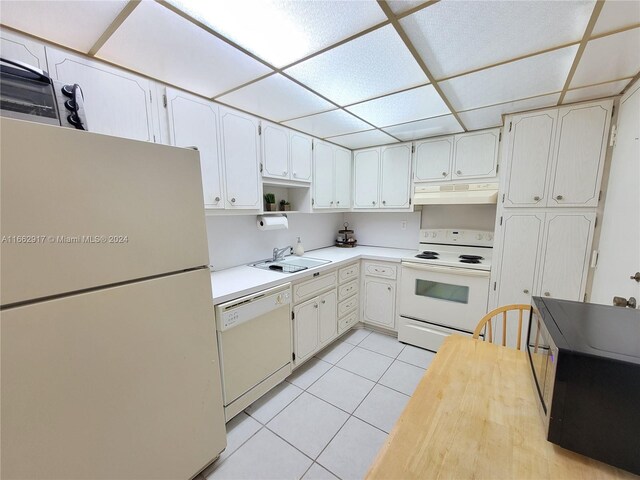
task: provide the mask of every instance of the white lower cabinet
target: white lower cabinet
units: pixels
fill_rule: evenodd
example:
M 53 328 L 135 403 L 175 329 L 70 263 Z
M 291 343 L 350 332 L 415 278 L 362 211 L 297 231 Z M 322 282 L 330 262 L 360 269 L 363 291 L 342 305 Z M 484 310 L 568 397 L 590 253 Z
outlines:
M 319 305 L 318 311 L 319 321 L 319 338 L 320 346 L 323 346 L 333 340 L 337 335 L 337 315 L 336 311 L 337 305 L 337 297 L 336 290 L 334 289 L 318 297 Z
M 294 333 L 294 360 L 296 365 L 305 360 L 318 350 L 319 346 L 319 315 L 318 313 L 319 305 L 316 297 L 310 300 L 294 307 L 293 311 Z
M 584 297 L 592 242 L 595 225 L 595 212 L 571 212 L 525 211 L 518 209 L 503 212 L 500 239 L 500 251 L 497 266 L 495 306 L 517 303 L 527 304 L 531 302 L 531 296 L 543 296 L 578 301 L 582 301 Z
M 374 325 L 396 330 L 395 312 L 396 308 L 396 269 L 395 265 L 379 263 L 364 262 L 364 272 L 362 294 L 362 312 L 363 322 Z

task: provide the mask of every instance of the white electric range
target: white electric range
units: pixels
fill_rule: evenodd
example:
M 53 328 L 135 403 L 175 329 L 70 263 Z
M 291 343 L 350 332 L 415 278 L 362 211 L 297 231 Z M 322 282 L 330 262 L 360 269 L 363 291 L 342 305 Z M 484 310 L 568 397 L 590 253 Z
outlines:
M 420 230 L 419 249 L 415 256 L 402 259 L 400 291 L 398 339 L 403 342 L 436 351 L 448 335 L 455 333 L 471 335 L 477 324 L 487 311 L 493 243 L 493 232 L 461 229 L 439 229 L 437 230 Z

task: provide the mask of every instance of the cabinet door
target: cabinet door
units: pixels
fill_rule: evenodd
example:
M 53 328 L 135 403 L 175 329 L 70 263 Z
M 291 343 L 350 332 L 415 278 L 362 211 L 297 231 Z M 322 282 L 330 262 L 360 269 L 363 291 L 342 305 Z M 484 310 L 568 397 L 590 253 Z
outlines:
M 607 144 L 612 105 L 612 100 L 592 104 L 578 105 L 559 109 L 555 152 L 553 162 L 551 196 L 546 204 L 551 207 L 581 206 L 590 207 L 597 206 Z
M 154 130 L 151 109 L 151 81 L 109 66 L 103 63 L 90 60 L 48 47 L 45 48 L 51 76 L 55 79 L 65 83 L 78 83 L 83 90 L 85 110 L 90 131 L 121 137 L 154 142 Z
M 318 298 L 314 298 L 294 308 L 294 350 L 296 357 L 296 364 L 304 360 L 314 353 L 319 347 L 319 309 Z
M 289 179 L 289 130 L 263 121 L 262 125 L 261 142 L 262 147 L 263 177 L 285 179 Z
M 334 195 L 336 208 L 350 208 L 351 202 L 351 189 L 352 155 L 350 151 L 335 146 L 334 151 L 334 159 L 335 193 Z
M 380 168 L 380 148 L 363 150 L 354 152 L 354 208 L 379 208 L 379 190 Z
M 182 147 L 197 147 L 200 154 L 200 162 L 203 186 L 204 202 L 206 208 L 223 208 L 222 196 L 222 180 L 220 162 L 218 116 L 218 105 L 173 89 L 167 88 L 167 106 L 169 121 L 169 134 L 171 145 Z
M 539 276 L 539 294 L 543 296 L 569 300 L 582 301 L 584 293 L 595 221 L 595 213 L 564 213 L 560 214 L 547 214 L 542 257 L 541 272 Z
M 327 343 L 334 339 L 337 335 L 337 298 L 336 291 L 335 289 L 322 295 L 318 298 L 319 306 L 319 343 L 322 345 Z
M 396 286 L 395 282 L 377 278 L 365 277 L 364 284 L 364 294 L 363 317 L 365 322 L 383 326 L 390 328 L 395 328 L 395 292 Z
M 410 195 L 411 159 L 411 145 L 396 145 L 398 146 L 381 147 L 381 208 L 408 208 Z
M 499 135 L 499 129 L 493 129 L 493 130 L 456 135 L 454 139 L 455 146 L 454 153 L 453 179 L 480 178 L 487 178 L 496 176 L 496 169 L 498 153 Z
M 544 213 L 506 213 L 503 217 L 500 258 L 498 260 L 500 271 L 497 296 L 499 306 L 509 304 L 529 304 L 534 290 L 536 268 L 540 254 L 540 247 L 543 235 L 545 218 Z
M 330 144 L 322 142 L 314 142 L 313 159 L 314 159 L 313 166 L 314 170 L 313 179 L 313 188 L 314 192 L 313 203 L 313 208 L 333 208 L 334 199 L 334 151 Z
M 510 122 L 510 130 L 509 134 L 505 178 L 506 176 L 505 207 L 533 207 L 546 205 L 546 197 L 547 179 L 553 153 L 554 140 L 558 111 L 554 110 L 513 116 Z
M 45 53 L 45 48 L 43 44 L 9 31 L 3 30 L 0 34 L 0 50 L 4 58 L 15 60 L 34 66 L 44 71 L 48 71 Z
M 222 155 L 225 172 L 225 207 L 236 209 L 259 209 L 261 205 L 261 186 L 258 165 L 259 152 L 258 137 L 258 121 L 253 117 L 225 108 L 220 108 L 222 144 Z
M 292 131 L 289 133 L 290 137 L 290 179 L 295 180 L 309 182 L 311 181 L 312 171 L 312 138 L 297 132 Z
M 453 137 L 446 137 L 437 139 L 418 142 L 415 149 L 415 182 L 449 180 L 451 177 L 451 165 L 453 150 Z

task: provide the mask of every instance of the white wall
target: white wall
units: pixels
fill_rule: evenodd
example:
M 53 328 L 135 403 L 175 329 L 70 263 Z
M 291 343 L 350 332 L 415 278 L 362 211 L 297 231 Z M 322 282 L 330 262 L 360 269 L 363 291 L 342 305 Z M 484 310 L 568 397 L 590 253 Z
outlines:
M 494 231 L 496 212 L 496 205 L 425 205 L 422 210 L 421 223 L 423 229 L 435 229 L 462 228 L 472 230 L 479 230 Z
M 416 249 L 419 241 L 420 217 L 420 212 L 395 213 L 381 212 L 373 213 L 344 213 L 345 221 L 349 223 L 349 228 L 353 230 L 359 245 L 377 246 L 397 248 Z
M 299 235 L 306 251 L 329 246 L 334 244 L 338 229 L 342 228 L 343 218 L 343 213 L 332 213 L 330 214 L 288 214 L 289 228 L 285 230 L 259 231 L 256 226 L 256 215 L 210 216 L 206 217 L 210 262 L 216 271 L 271 257 L 273 248 L 279 248 L 289 245 L 294 246 Z

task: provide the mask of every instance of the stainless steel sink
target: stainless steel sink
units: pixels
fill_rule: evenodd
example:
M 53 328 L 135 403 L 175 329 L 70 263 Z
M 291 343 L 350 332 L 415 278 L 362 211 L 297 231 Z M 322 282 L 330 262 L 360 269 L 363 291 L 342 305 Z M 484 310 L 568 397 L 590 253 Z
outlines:
M 250 264 L 250 266 L 266 270 L 271 270 L 283 273 L 293 273 L 315 267 L 330 263 L 330 261 L 306 257 L 299 257 L 291 256 L 280 260 L 274 261 L 269 259 Z

